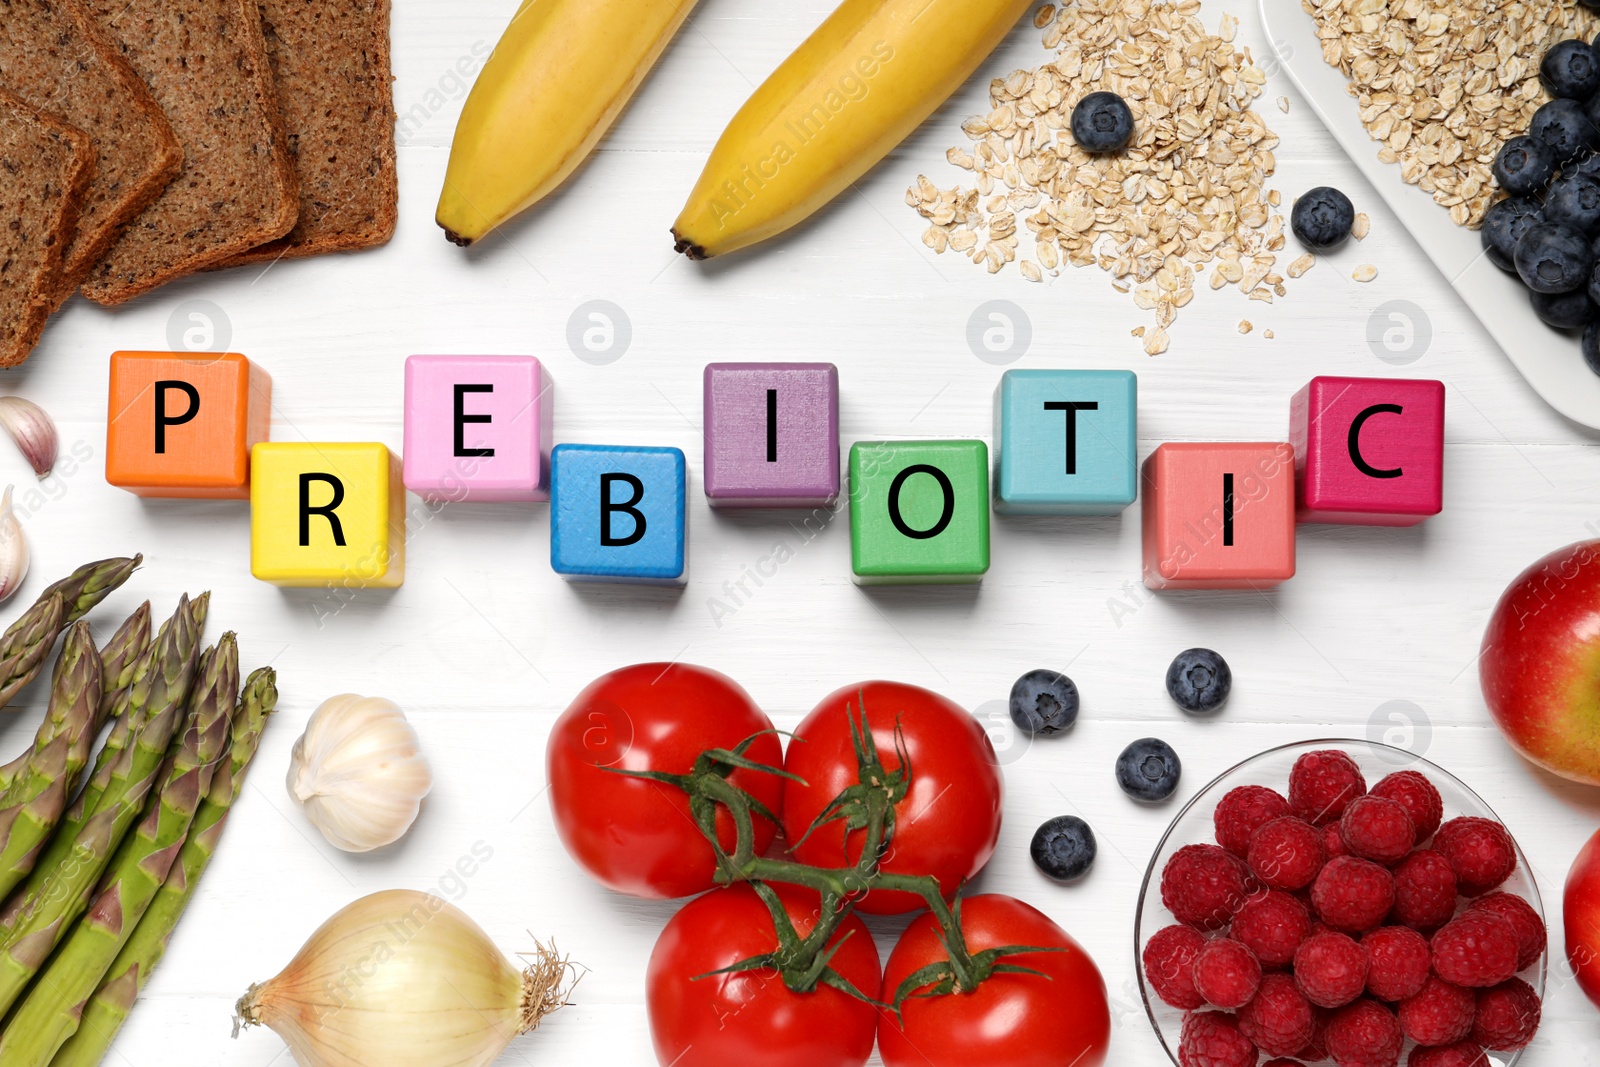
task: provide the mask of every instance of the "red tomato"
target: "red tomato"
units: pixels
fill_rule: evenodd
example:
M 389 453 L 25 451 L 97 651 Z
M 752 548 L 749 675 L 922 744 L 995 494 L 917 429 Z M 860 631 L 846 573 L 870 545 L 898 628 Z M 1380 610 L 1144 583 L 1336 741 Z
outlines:
M 787 841 L 800 842 L 818 815 L 859 777 L 846 708 L 858 715 L 862 702 L 884 767 L 891 773 L 900 767 L 894 733 L 898 722 L 911 763 L 911 789 L 897 807 L 893 844 L 880 869 L 890 873 L 937 876 L 946 897 L 953 896 L 962 882 L 978 873 L 992 856 L 1000 832 L 1003 786 L 992 742 L 973 716 L 944 697 L 919 687 L 891 682 L 875 681 L 843 687 L 823 700 L 800 725 L 788 749 L 785 769 L 805 782 L 785 781 L 782 818 Z M 844 867 L 859 861 L 864 830 L 846 835 L 843 823 L 837 821 L 810 834 L 793 853 L 798 861 L 815 866 Z M 897 914 L 922 908 L 922 899 L 908 893 L 877 891 L 856 902 L 860 911 L 876 914 Z
M 879 1029 L 879 1050 L 885 1067 L 968 1067 L 975 1064 L 1004 1064 L 1008 1067 L 1100 1067 L 1105 1061 L 1111 1029 L 1105 982 L 1093 961 L 1065 931 L 1031 905 L 1004 895 L 978 895 L 962 901 L 962 927 L 972 953 L 1009 944 L 1057 948 L 1065 951 L 1022 954 L 1004 959 L 1050 976 L 1000 974 L 991 976 L 973 993 L 909 999 L 903 1005 L 903 1024 L 885 1011 Z M 885 973 L 882 1000 L 891 1000 L 902 981 L 922 967 L 948 959 L 932 915 L 923 914 L 908 927 L 891 954 Z
M 702 892 L 714 886 L 715 853 L 691 817 L 687 795 L 670 785 L 613 773 L 618 770 L 688 773 L 704 750 L 733 747 L 760 733 L 745 755 L 773 767 L 781 766 L 781 743 L 769 719 L 735 681 L 717 672 L 692 665 L 655 663 L 632 666 L 602 676 L 585 688 L 552 728 L 546 753 L 551 806 L 558 832 L 569 853 L 599 882 L 619 892 L 643 898 L 676 898 Z M 781 800 L 781 780 L 775 775 L 739 769 L 729 779 L 775 812 Z M 731 852 L 736 836 L 731 816 L 719 806 L 716 823 L 720 842 Z M 776 831 L 771 821 L 756 818 L 757 852 L 765 850 Z
M 871 1055 L 877 1024 L 877 1008 L 826 985 L 806 994 L 792 993 L 773 969 L 700 977 L 778 948 L 772 916 L 753 889 L 742 884 L 708 893 L 687 904 L 665 927 L 652 953 L 647 972 L 647 1007 L 655 1051 L 661 1067 L 861 1067 Z M 830 966 L 864 994 L 874 996 L 881 974 L 877 950 L 863 920 L 852 914 L 842 923 L 829 944 L 838 947 Z M 815 926 L 818 896 L 813 892 L 792 886 L 773 886 L 802 938 Z

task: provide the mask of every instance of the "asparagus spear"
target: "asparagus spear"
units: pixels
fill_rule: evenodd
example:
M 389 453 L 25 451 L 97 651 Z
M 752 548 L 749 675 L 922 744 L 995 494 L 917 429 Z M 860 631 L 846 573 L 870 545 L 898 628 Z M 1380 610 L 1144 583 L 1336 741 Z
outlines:
M 227 758 L 214 779 L 175 864 L 162 887 L 107 973 L 104 983 L 84 1008 L 76 1031 L 57 1052 L 51 1067 L 98 1067 L 132 1009 L 139 994 L 162 959 L 170 939 L 215 852 L 231 810 L 242 791 L 246 771 L 257 751 L 266 722 L 276 706 L 275 670 L 261 667 L 247 679 L 240 706 L 233 723 L 231 744 Z
M 0 899 L 29 875 L 77 788 L 92 750 L 102 690 L 101 666 L 88 625 L 80 620 L 69 633 L 54 670 L 49 710 L 39 733 L 49 741 L 35 747 L 28 768 L 6 794 L 0 818 Z
M 197 810 L 228 743 L 232 718 L 238 702 L 238 657 L 234 634 L 225 634 L 190 693 L 188 722 L 164 776 L 159 796 L 133 834 L 121 845 L 88 912 L 62 943 L 0 1037 L 0 1067 L 47 1067 L 58 1048 L 77 1028 L 80 1013 L 164 883 L 187 838 Z
M 186 611 L 170 629 L 159 648 L 159 658 L 147 675 L 136 684 L 129 712 L 130 743 L 90 788 L 103 786 L 87 807 L 81 799 L 68 823 L 79 827 L 74 834 L 59 832 L 28 880 L 0 914 L 4 951 L 0 953 L 0 1016 L 9 1011 L 35 972 L 89 904 L 89 894 L 133 824 L 140 818 L 167 757 L 169 745 L 182 720 L 195 662 L 196 628 L 190 611 Z
M 150 643 L 150 602 L 145 600 L 122 625 L 100 652 L 103 666 L 104 691 L 99 716 L 102 722 L 109 716 L 118 695 L 132 683 L 145 651 Z
M 61 630 L 79 619 L 125 581 L 142 560 L 142 555 L 98 561 L 79 568 L 70 575 L 46 588 L 35 603 L 0 636 L 0 708 L 4 706 L 37 675 Z

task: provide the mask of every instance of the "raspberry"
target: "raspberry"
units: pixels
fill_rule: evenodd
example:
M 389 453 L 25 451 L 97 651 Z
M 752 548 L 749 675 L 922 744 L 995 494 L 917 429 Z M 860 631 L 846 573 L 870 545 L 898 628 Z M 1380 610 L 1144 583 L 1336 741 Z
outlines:
M 1498 1051 L 1512 1051 L 1524 1048 L 1531 1042 L 1540 1025 L 1542 1007 L 1538 996 L 1530 985 L 1522 980 L 1514 978 L 1502 984 L 1478 993 L 1476 1015 L 1472 1030 L 1472 1040 L 1487 1049 Z
M 1360 933 L 1378 927 L 1395 903 L 1395 880 L 1388 870 L 1371 861 L 1345 856 L 1330 861 L 1319 873 L 1312 887 L 1312 902 L 1319 916 L 1329 927 L 1348 933 Z
M 1265 977 L 1255 998 L 1240 1010 L 1237 1020 L 1240 1031 L 1255 1044 L 1260 1051 L 1270 1056 L 1291 1056 L 1305 1048 L 1313 1037 L 1315 1026 L 1314 1009 L 1298 989 L 1292 977 L 1285 974 L 1272 974 Z
M 1327 1025 L 1333 1014 L 1330 1010 L 1314 1007 L 1314 1032 L 1312 1040 L 1296 1055 L 1297 1059 L 1312 1063 L 1328 1058 L 1325 1041 Z
M 1235 915 L 1229 935 L 1250 949 L 1265 969 L 1280 969 L 1292 962 L 1295 951 L 1311 932 L 1311 922 L 1308 908 L 1296 897 L 1274 890 L 1248 901 Z
M 1443 810 L 1442 798 L 1434 785 L 1418 771 L 1405 770 L 1390 774 L 1371 788 L 1370 795 L 1396 801 L 1404 808 L 1413 821 L 1418 842 L 1426 841 L 1440 826 Z
M 1457 879 L 1453 867 L 1441 853 L 1431 850 L 1418 850 L 1402 861 L 1395 871 L 1396 895 L 1394 914 L 1401 923 L 1429 934 L 1453 918 L 1457 904 Z
M 1294 978 L 1301 991 L 1312 1004 L 1325 1008 L 1342 1007 L 1359 997 L 1366 984 L 1368 963 L 1366 954 L 1359 944 L 1345 934 L 1325 930 L 1308 938 L 1297 950 L 1294 961 Z
M 1508 921 L 1491 912 L 1475 912 L 1465 914 L 1449 922 L 1434 935 L 1432 940 L 1433 966 L 1436 973 L 1445 980 L 1467 988 L 1485 988 L 1497 985 L 1512 977 L 1517 971 L 1518 944 L 1516 931 Z
M 1194 958 L 1205 944 L 1205 937 L 1191 927 L 1176 924 L 1157 931 L 1146 944 L 1142 956 L 1145 975 L 1152 988 L 1164 1003 L 1182 1010 L 1196 1010 L 1205 1002 L 1195 988 L 1193 978 Z
M 1287 1058 L 1276 1058 L 1267 1061 L 1264 1067 L 1302 1067 L 1299 1061 Z
M 1329 1021 L 1326 1037 L 1328 1053 L 1339 1067 L 1397 1067 L 1404 1039 L 1400 1027 L 1393 1013 L 1386 1007 L 1371 999 L 1361 999 L 1340 1011 Z
M 1397 801 L 1368 795 L 1354 799 L 1346 808 L 1339 822 L 1341 836 L 1349 854 L 1390 866 L 1396 864 L 1408 854 L 1416 842 L 1416 832 L 1412 819 Z
M 1269 788 L 1256 785 L 1247 785 L 1230 790 L 1218 803 L 1213 816 L 1217 843 L 1241 858 L 1246 856 L 1252 835 L 1259 827 L 1272 820 L 1289 814 L 1289 803 L 1283 796 Z
M 1233 1017 L 1220 1012 L 1195 1012 L 1186 1017 L 1181 1032 L 1179 1050 L 1179 1067 L 1254 1067 L 1258 1060 L 1258 1053 L 1252 1042 L 1241 1033 Z
M 1473 992 L 1447 982 L 1435 976 L 1429 976 L 1421 992 L 1399 1004 L 1398 1015 L 1402 1030 L 1407 1037 L 1424 1046 L 1445 1046 L 1461 1041 L 1470 1033 L 1475 1013 L 1476 1000 Z
M 1248 871 L 1242 861 L 1221 847 L 1203 843 L 1183 847 L 1170 858 L 1163 870 L 1161 880 L 1161 901 L 1176 918 L 1192 926 L 1207 930 L 1215 930 L 1225 926 L 1253 891 Z
M 1468 1041 L 1465 1041 L 1441 1047 L 1427 1047 L 1419 1046 L 1413 1049 L 1407 1061 L 1408 1067 L 1492 1067 L 1491 1062 L 1482 1048 Z
M 1193 967 L 1195 989 L 1211 1006 L 1229 1010 L 1241 1008 L 1255 996 L 1262 978 L 1261 966 L 1251 951 L 1238 941 L 1227 938 L 1219 938 L 1207 942 L 1196 955 Z
M 1287 816 L 1275 819 L 1259 827 L 1251 839 L 1248 851 L 1248 864 L 1259 880 L 1271 889 L 1296 890 L 1309 886 L 1326 860 L 1322 833 L 1302 819 Z
M 1413 996 L 1421 991 L 1430 973 L 1431 952 L 1428 940 L 1415 931 L 1403 926 L 1390 926 L 1371 931 L 1364 936 L 1361 943 L 1368 956 L 1367 992 L 1381 1001 L 1397 1002 Z
M 1489 911 L 1507 920 L 1517 933 L 1519 947 L 1517 968 L 1520 972 L 1538 960 L 1545 950 L 1548 935 L 1544 922 L 1532 906 L 1524 898 L 1498 890 L 1481 897 L 1469 907 L 1468 912 Z
M 1477 896 L 1497 887 L 1511 875 L 1516 865 L 1516 851 L 1510 836 L 1503 826 L 1488 819 L 1473 817 L 1459 817 L 1443 824 L 1435 836 L 1433 847 L 1449 860 L 1457 876 L 1460 894 L 1467 896 Z
M 1366 793 L 1366 785 L 1359 768 L 1345 752 L 1333 750 L 1321 750 L 1301 755 L 1291 771 L 1289 786 L 1289 806 L 1293 813 L 1318 826 L 1337 820 L 1351 801 Z
M 1335 821 L 1327 824 L 1323 829 L 1324 852 L 1327 858 L 1331 859 L 1349 854 L 1344 842 L 1339 823 Z

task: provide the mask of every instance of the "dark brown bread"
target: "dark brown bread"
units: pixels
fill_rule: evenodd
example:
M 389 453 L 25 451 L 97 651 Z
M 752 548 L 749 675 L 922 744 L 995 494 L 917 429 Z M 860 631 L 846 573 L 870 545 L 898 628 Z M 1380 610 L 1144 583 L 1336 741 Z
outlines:
M 289 232 L 298 216 L 298 190 L 268 66 L 260 16 L 254 0 L 88 0 L 91 13 L 144 80 L 170 120 L 186 153 L 180 176 L 133 223 L 83 284 L 84 295 L 104 305 L 120 304 L 178 278 L 205 269 Z
M 63 267 L 56 302 L 64 301 L 117 240 L 127 225 L 159 195 L 182 166 L 183 153 L 168 121 L 144 83 L 104 35 L 79 0 L 0 0 L 0 84 L 33 106 L 72 124 L 91 135 L 97 154 L 93 183 L 79 216 L 75 236 L 63 252 Z
M 13 367 L 23 362 L 36 344 L 46 320 L 56 305 L 55 296 L 61 280 L 62 253 L 75 230 L 75 224 L 93 176 L 96 152 L 90 135 L 34 108 L 12 94 L 0 91 L 0 220 L 4 220 L 0 233 L 0 367 Z
M 258 0 L 281 112 L 300 185 L 299 219 L 289 235 L 234 258 L 223 266 L 365 249 L 387 243 L 395 231 L 398 213 L 395 126 L 390 50 L 390 0 Z

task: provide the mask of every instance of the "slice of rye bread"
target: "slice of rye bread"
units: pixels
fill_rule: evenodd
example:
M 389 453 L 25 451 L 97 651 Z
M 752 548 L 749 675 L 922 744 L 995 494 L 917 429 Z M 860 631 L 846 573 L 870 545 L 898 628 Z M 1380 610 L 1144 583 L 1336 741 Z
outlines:
M 390 0 L 258 0 L 279 103 L 301 189 L 299 220 L 287 236 L 230 259 L 225 266 L 359 250 L 386 244 L 395 232 L 398 215 L 398 188 L 390 40 Z
M 83 283 L 83 294 L 100 304 L 116 305 L 287 234 L 298 217 L 299 192 L 267 61 L 261 19 L 254 0 L 87 0 L 88 8 L 147 84 L 171 122 L 186 153 L 183 169 L 170 186 L 138 217 Z
M 28 103 L 88 132 L 98 153 L 93 182 L 79 216 L 75 235 L 63 252 L 63 268 L 55 302 L 63 302 L 118 239 L 128 224 L 145 209 L 178 173 L 184 154 L 161 108 L 130 64 L 121 57 L 79 0 L 0 0 L 0 83 Z
M 0 367 L 13 367 L 23 362 L 37 343 L 45 323 L 56 306 L 55 296 L 60 284 L 63 253 L 73 233 L 94 174 L 96 151 L 90 135 L 34 108 L 12 94 L 0 91 L 0 220 L 6 220 L 0 231 Z

